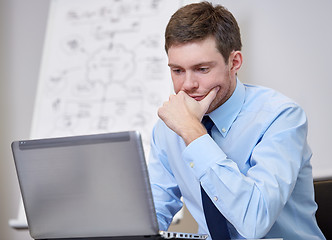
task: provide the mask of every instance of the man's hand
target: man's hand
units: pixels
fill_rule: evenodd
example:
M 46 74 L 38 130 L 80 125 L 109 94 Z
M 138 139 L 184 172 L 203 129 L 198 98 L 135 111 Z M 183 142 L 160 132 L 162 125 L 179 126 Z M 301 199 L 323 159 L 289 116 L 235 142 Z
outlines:
M 214 99 L 220 87 L 214 87 L 208 94 L 205 98 L 200 101 L 197 101 L 186 94 L 185 92 L 181 91 L 176 95 L 172 95 L 169 97 L 169 101 L 165 102 L 162 107 L 159 108 L 158 112 L 158 116 L 164 121 L 166 125 L 184 139 L 184 140 L 187 145 L 197 138 L 205 134 L 206 134 L 206 129 L 201 123 L 202 118 L 207 111 L 211 103 Z

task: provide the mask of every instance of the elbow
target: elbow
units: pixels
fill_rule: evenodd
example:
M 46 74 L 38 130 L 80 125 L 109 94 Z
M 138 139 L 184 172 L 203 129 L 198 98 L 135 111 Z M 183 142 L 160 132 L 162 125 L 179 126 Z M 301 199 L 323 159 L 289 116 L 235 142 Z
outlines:
M 260 239 L 265 237 L 267 233 L 267 230 L 266 232 L 264 231 L 265 232 L 258 230 L 260 231 L 248 232 L 247 232 L 243 234 L 240 234 L 246 239 Z
M 273 214 L 266 207 L 262 207 L 261 206 L 260 211 L 250 211 L 252 212 L 247 211 L 245 215 L 241 216 L 243 217 L 234 222 L 241 222 L 241 224 L 236 225 L 238 226 L 233 225 L 240 234 L 240 235 L 246 239 L 260 239 L 265 237 L 268 233 L 272 227 L 275 221 L 274 217 L 273 219 Z
M 247 225 L 246 226 L 248 227 L 244 227 L 243 229 L 237 231 L 241 234 L 242 238 L 243 237 L 246 239 L 260 239 L 265 237 L 269 231 L 270 228 L 262 226 L 263 225 L 252 226 L 252 228 Z
M 246 239 L 259 239 L 263 238 L 267 235 L 271 228 L 273 224 L 273 221 L 268 219 L 271 219 L 266 214 L 264 218 L 258 218 L 254 221 L 244 221 L 240 228 L 241 229 L 237 229 L 241 236 L 245 238 Z

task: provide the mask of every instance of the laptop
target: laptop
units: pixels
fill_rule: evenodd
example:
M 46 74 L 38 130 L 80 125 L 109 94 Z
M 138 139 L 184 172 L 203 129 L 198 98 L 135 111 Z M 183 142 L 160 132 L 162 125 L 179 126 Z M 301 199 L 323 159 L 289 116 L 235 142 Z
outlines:
M 42 139 L 15 141 L 11 144 L 21 192 L 31 237 L 36 240 L 59 239 L 64 240 L 75 239 L 100 239 L 104 240 L 131 239 L 206 239 L 207 235 L 184 233 L 165 232 L 159 231 L 142 143 L 140 134 L 136 131 Z

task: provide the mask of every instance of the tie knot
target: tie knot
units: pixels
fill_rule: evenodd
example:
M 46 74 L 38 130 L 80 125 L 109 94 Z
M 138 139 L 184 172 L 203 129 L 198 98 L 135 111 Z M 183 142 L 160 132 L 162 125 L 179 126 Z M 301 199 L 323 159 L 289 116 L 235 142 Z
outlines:
M 205 127 L 209 135 L 211 135 L 211 130 L 214 124 L 210 117 L 208 116 L 204 116 L 202 122 L 202 123 Z

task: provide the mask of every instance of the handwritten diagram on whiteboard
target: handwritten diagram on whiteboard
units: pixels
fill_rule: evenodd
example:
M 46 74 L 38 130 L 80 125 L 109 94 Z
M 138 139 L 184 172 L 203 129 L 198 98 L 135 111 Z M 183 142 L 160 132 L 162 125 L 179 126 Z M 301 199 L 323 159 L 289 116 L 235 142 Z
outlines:
M 128 0 L 53 0 L 50 13 L 35 109 L 31 138 L 37 138 L 76 135 L 128 130 L 137 130 L 141 132 L 145 149 L 149 147 L 150 132 L 157 118 L 157 109 L 168 97 L 172 89 L 166 55 L 164 51 L 164 31 L 171 14 L 182 5 L 181 1 L 173 1 L 149 0 L 134 1 Z

